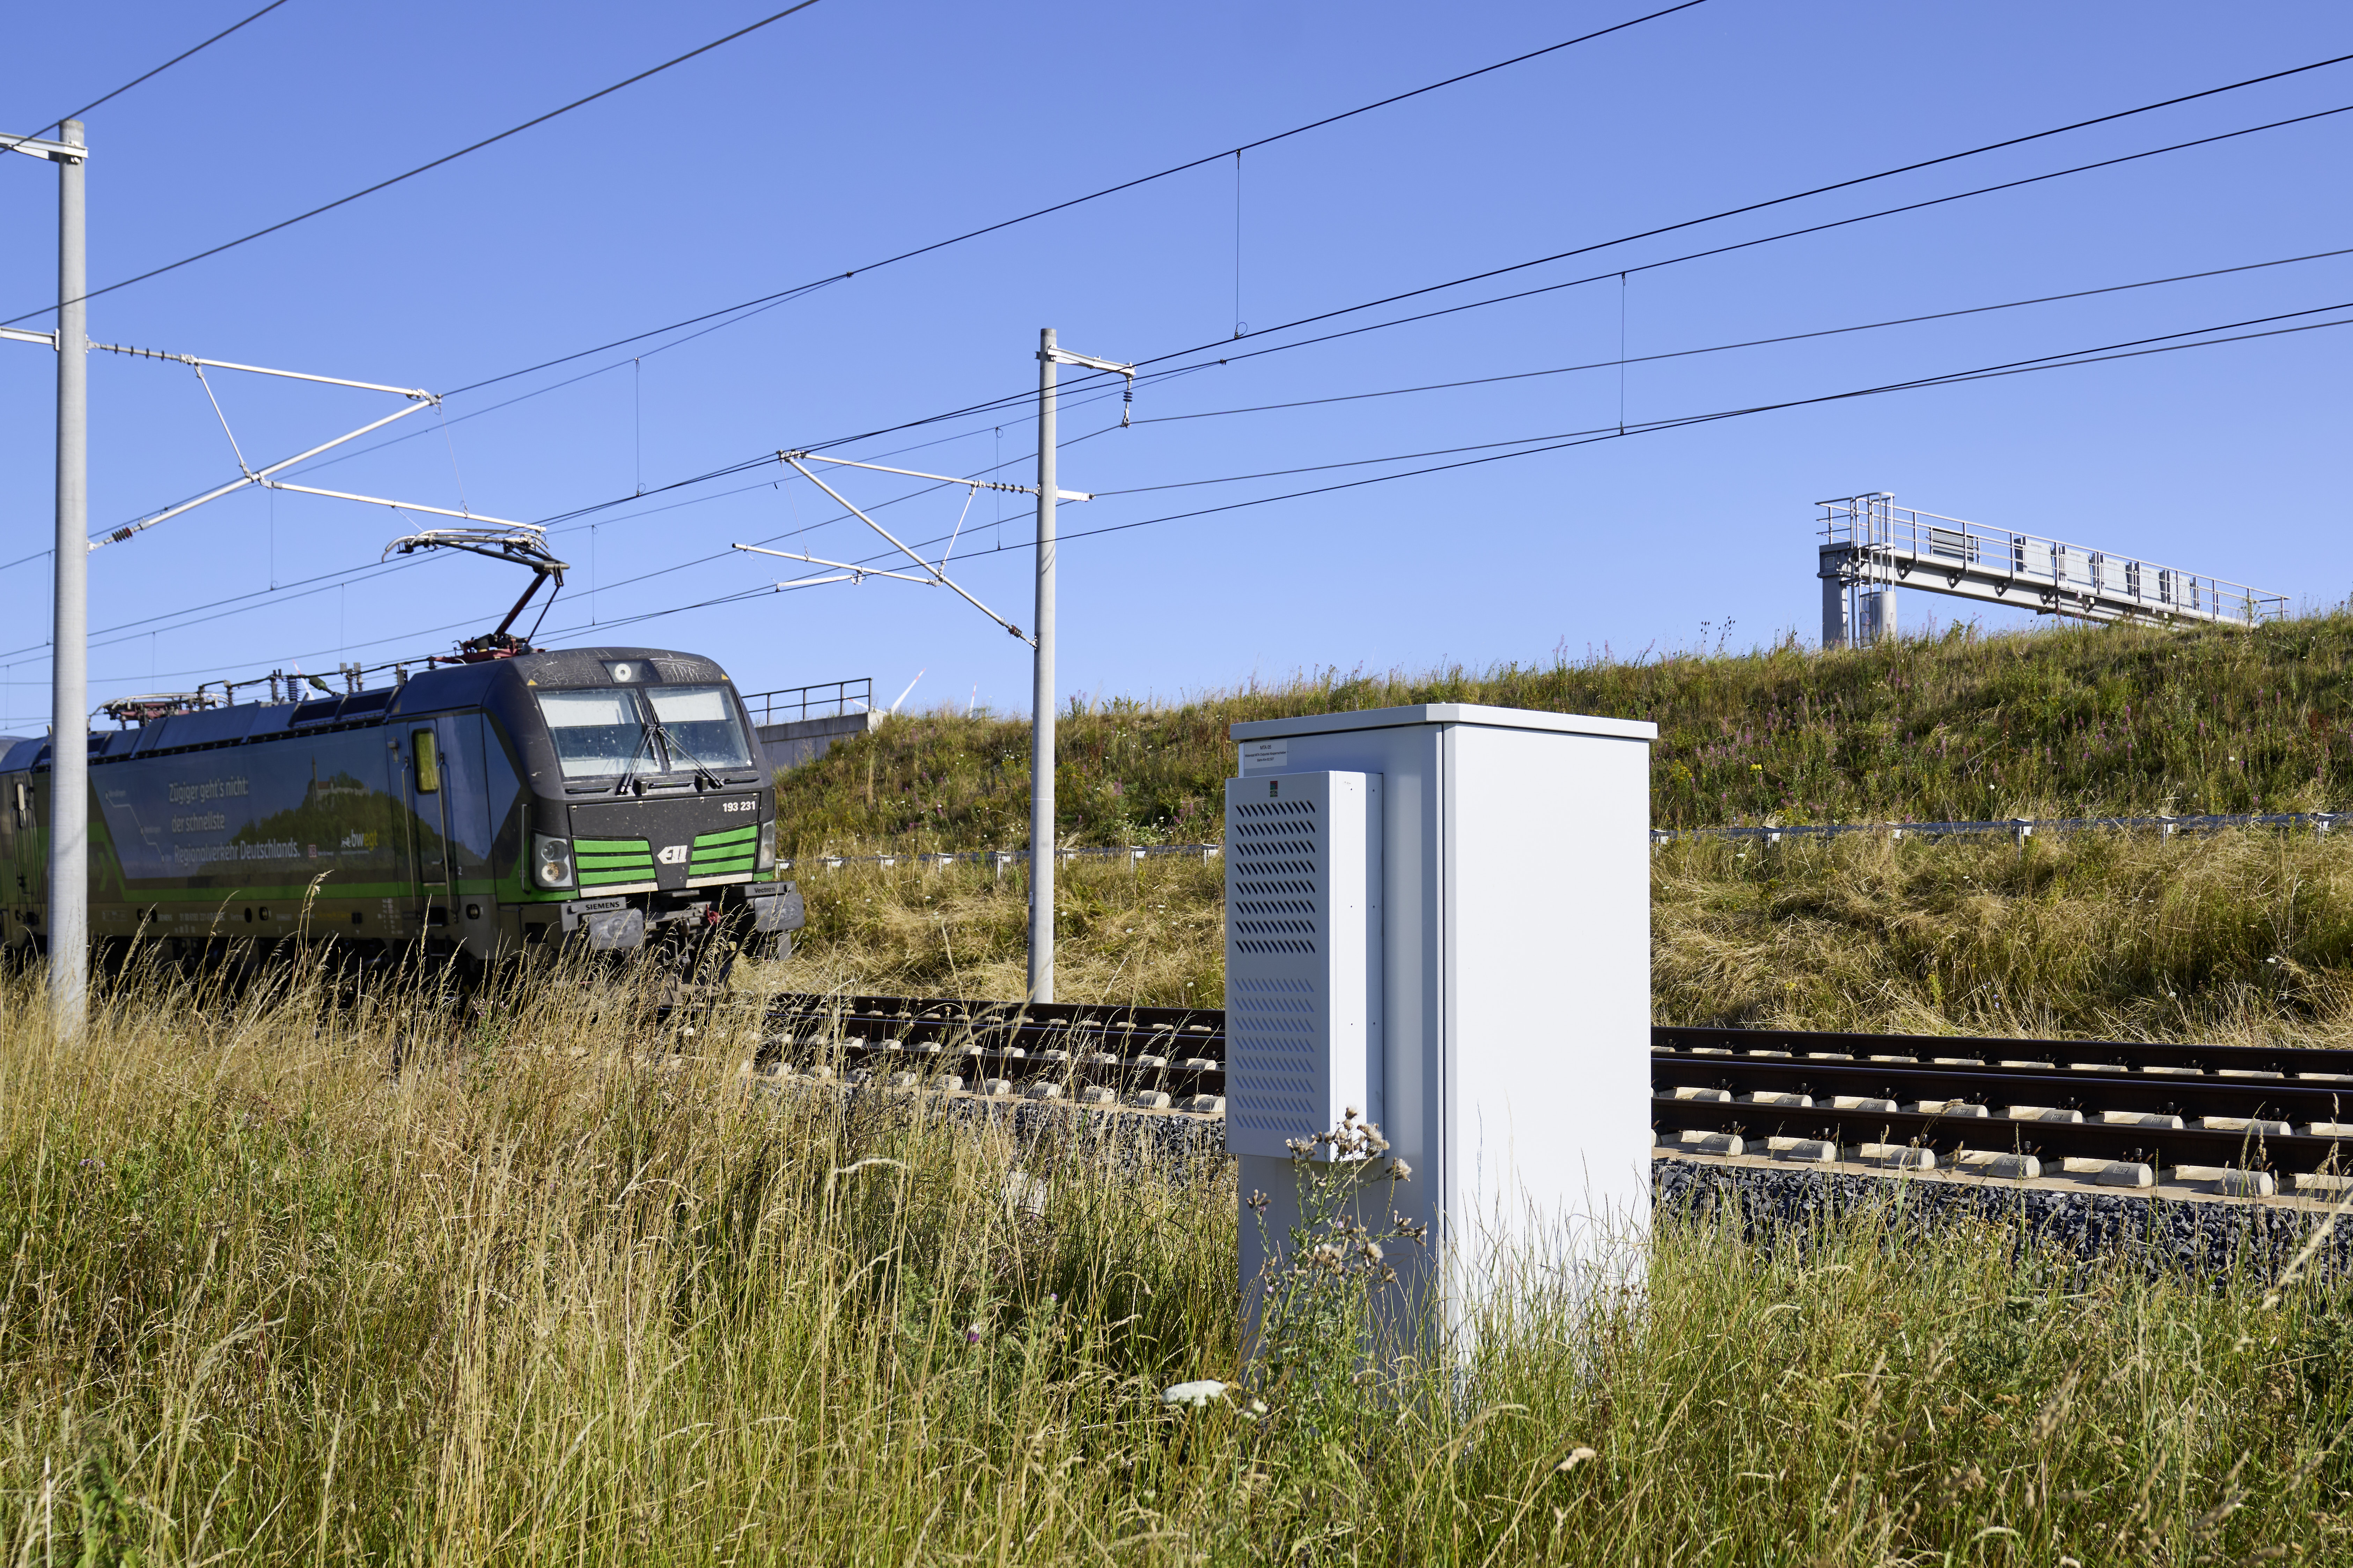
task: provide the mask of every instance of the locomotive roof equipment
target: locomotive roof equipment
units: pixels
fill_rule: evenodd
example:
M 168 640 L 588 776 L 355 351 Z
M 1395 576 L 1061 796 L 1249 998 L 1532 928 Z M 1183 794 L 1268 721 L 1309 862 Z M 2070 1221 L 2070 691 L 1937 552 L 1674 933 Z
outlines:
M 534 525 L 514 525 L 507 529 L 458 528 L 427 530 L 396 540 L 386 546 L 384 555 L 439 548 L 453 549 L 529 565 L 534 574 L 528 586 L 496 628 L 483 636 L 459 642 L 458 659 L 462 663 L 505 658 L 534 651 L 527 638 L 511 636 L 509 629 L 544 582 L 552 578 L 559 592 L 568 564 L 554 558 L 545 543 L 543 529 Z M 555 598 L 553 592 L 534 626 L 534 632 Z

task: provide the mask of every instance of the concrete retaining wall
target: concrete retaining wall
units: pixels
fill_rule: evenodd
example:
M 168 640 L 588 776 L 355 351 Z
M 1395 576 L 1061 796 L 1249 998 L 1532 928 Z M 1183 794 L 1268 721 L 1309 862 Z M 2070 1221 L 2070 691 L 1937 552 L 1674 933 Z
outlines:
M 879 724 L 881 715 L 871 710 L 756 726 L 756 735 L 770 768 L 778 771 L 790 770 L 823 756 L 836 743 L 849 737 L 868 733 Z

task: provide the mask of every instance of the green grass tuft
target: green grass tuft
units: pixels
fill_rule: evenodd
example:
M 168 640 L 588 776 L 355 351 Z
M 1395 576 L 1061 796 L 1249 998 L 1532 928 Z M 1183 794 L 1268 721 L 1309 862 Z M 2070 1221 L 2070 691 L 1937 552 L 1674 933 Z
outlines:
M 2353 615 L 2330 614 L 2246 630 L 2106 626 L 1982 636 L 1970 626 L 1826 656 L 1788 642 L 1739 655 L 1654 652 L 1409 675 L 1336 671 L 1169 703 L 1073 700 L 1059 727 L 1058 834 L 1064 846 L 1214 841 L 1221 837 L 1221 782 L 1236 771 L 1228 725 L 1241 721 L 1439 701 L 1473 702 L 1655 721 L 1651 823 L 1667 828 L 1787 821 L 1971 821 L 2007 816 L 2306 810 L 2344 805 L 2353 751 Z M 948 713 L 898 718 L 779 781 L 786 853 L 839 852 L 885 845 L 905 851 L 1026 847 L 1030 735 L 1027 722 Z

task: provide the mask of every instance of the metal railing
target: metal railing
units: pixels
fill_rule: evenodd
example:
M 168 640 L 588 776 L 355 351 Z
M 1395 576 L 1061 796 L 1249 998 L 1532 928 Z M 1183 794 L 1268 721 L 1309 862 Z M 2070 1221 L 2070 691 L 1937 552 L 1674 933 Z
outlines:
M 1884 492 L 1821 501 L 1824 542 L 1851 546 L 1856 560 L 1856 580 L 1878 586 L 1920 585 L 1906 575 L 1911 568 L 1942 566 L 1974 576 L 1993 575 L 2047 589 L 2058 596 L 2060 614 L 2071 599 L 2091 615 L 2112 614 L 2118 603 L 2152 616 L 2185 616 L 2253 625 L 2285 617 L 2287 598 L 2240 584 L 2049 538 L 1980 525 L 1896 505 Z
M 1678 840 L 1716 838 L 1776 844 L 1786 838 L 1831 839 L 1851 835 L 1932 837 L 1998 835 L 2022 841 L 2039 831 L 2053 834 L 2106 830 L 2154 830 L 2165 837 L 2253 826 L 2307 828 L 2325 836 L 2340 821 L 2353 826 L 2353 814 L 2323 813 L 2222 814 L 1927 822 L 1776 825 L 1649 830 L 1653 847 Z M 891 867 L 904 863 L 930 870 L 960 864 L 989 865 L 999 870 L 1029 861 L 1027 849 L 871 854 L 855 856 L 823 855 L 779 860 L 780 869 L 837 869 L 850 866 Z M 1069 847 L 1056 851 L 1058 861 L 1089 858 L 1124 858 L 1135 861 L 1174 856 L 1206 860 L 1222 855 L 1222 845 L 1205 844 Z
M 2284 814 L 2205 814 L 2190 816 L 2115 816 L 2040 819 L 2011 818 L 1974 821 L 1787 825 L 1650 830 L 1653 847 L 1681 839 L 1720 838 L 1777 843 L 1784 837 L 1829 839 L 1859 833 L 1894 837 L 2004 835 L 2022 841 L 2038 831 L 2066 833 L 2102 830 L 2158 830 L 2163 837 L 2245 826 L 2308 827 L 2324 836 L 2348 814 L 2327 813 L 2291 813 Z
M 811 856 L 799 860 L 786 858 L 779 861 L 779 869 L 800 868 L 830 870 L 856 865 L 892 867 L 903 862 L 929 869 L 961 864 L 991 865 L 1000 875 L 1007 867 L 1029 862 L 1029 852 L 1024 849 L 840 856 Z M 1207 860 L 1222 854 L 1222 847 L 1212 843 L 1122 847 L 1062 847 L 1055 852 L 1059 863 L 1082 858 L 1124 858 L 1133 861 L 1174 856 Z
M 744 694 L 744 701 L 758 712 L 758 723 L 795 721 L 814 717 L 839 716 L 872 710 L 871 677 Z

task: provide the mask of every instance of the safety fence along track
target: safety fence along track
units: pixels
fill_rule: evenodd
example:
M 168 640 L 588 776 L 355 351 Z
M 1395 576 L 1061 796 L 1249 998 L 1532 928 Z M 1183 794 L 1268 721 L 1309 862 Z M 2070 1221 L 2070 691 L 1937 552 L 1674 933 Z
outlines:
M 2177 1187 L 2242 1197 L 2337 1197 L 2353 1192 L 2353 1050 L 1831 1033 L 1659 1026 L 1651 1030 L 1651 1126 L 1658 1152 L 1689 1158 L 1829 1164 L 2111 1188 Z M 1222 1010 L 790 994 L 770 1001 L 754 1074 L 987 1097 L 1009 1096 L 1218 1118 L 1225 1110 L 1225 1016 Z
M 962 863 L 991 867 L 1000 877 L 1010 868 L 1027 865 L 1030 854 L 1026 850 L 884 853 L 856 856 L 823 855 L 782 860 L 779 865 L 785 869 L 835 870 L 852 866 L 893 867 L 902 863 L 926 869 L 939 869 Z M 1169 845 L 1064 847 L 1055 850 L 1056 861 L 1065 863 L 1084 859 L 1113 859 L 1132 862 L 1171 857 L 1206 861 L 1222 854 L 1222 846 L 1211 844 L 1175 844 Z
M 2326 837 L 2348 814 L 2325 813 L 2239 814 L 2062 818 L 2016 818 L 1957 821 L 1773 825 L 1650 830 L 1652 848 L 1681 840 L 1718 839 L 1777 844 L 1785 839 L 1828 839 L 1856 835 L 1883 837 L 1892 840 L 1996 836 L 2010 837 L 2022 845 L 2039 830 L 2048 835 L 2147 831 L 2169 838 L 2179 835 L 2200 835 L 2248 827 L 2306 829 Z
M 2006 837 L 2022 844 L 2039 832 L 2050 837 L 2097 832 L 2152 832 L 2168 838 L 2254 827 L 2311 831 L 2326 837 L 2340 822 L 2353 823 L 2353 813 L 2311 812 L 2053 818 L 2010 818 L 1959 821 L 1783 824 L 1649 830 L 1653 849 L 1674 842 L 1714 839 L 1778 844 L 1784 840 L 1831 839 L 1861 835 L 1900 840 Z M 1029 860 L 1027 849 L 811 856 L 780 862 L 783 869 L 835 870 L 855 866 L 893 867 L 905 863 L 929 871 L 961 864 L 990 866 L 999 876 Z M 1206 861 L 1223 853 L 1217 844 L 1169 844 L 1166 845 L 1062 847 L 1055 852 L 1058 860 L 1110 859 L 1134 861 L 1170 857 Z

